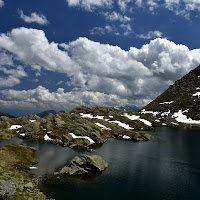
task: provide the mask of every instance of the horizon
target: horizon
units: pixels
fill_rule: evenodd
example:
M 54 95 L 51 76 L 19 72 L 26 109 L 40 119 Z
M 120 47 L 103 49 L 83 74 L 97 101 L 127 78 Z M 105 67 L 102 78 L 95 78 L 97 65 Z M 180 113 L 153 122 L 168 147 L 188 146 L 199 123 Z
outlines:
M 127 105 L 141 107 L 145 106 L 163 92 L 172 84 L 200 64 L 200 41 L 198 40 L 200 28 L 200 4 L 195 1 L 171 1 L 139 0 L 135 1 L 129 0 L 96 0 L 92 1 L 84 0 L 64 0 L 57 2 L 44 0 L 42 2 L 38 0 L 33 1 L 22 0 L 15 2 L 8 0 L 0 0 L 0 15 L 1 19 L 0 26 L 0 101 L 1 111 L 17 116 L 37 113 L 48 110 L 64 110 L 68 111 L 76 107 L 83 106 L 91 107 L 100 106 L 118 107 Z

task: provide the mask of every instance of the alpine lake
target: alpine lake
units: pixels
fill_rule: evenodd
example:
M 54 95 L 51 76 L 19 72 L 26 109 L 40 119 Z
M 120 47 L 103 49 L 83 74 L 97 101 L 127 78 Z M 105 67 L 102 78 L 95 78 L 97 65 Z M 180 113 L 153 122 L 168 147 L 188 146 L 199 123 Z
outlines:
M 6 141 L 0 141 L 0 145 L 7 144 L 18 144 L 25 143 L 30 146 L 36 148 L 36 152 L 35 156 L 38 161 L 37 169 L 33 169 L 29 172 L 35 174 L 40 181 L 40 188 L 46 194 L 48 198 L 53 198 L 57 200 L 65 200 L 70 199 L 77 200 L 96 199 L 94 200 L 111 199 L 132 199 L 141 200 L 145 199 L 152 200 L 200 200 L 200 128 L 172 128 L 162 127 L 152 131 L 146 131 L 155 137 L 153 140 L 145 142 L 134 142 L 126 140 L 110 139 L 104 144 L 96 147 L 96 152 L 92 153 L 75 151 L 69 148 L 59 146 L 48 143 L 37 143 L 33 141 L 25 140 L 16 137 Z M 108 169 L 100 173 L 94 173 L 82 176 L 74 177 L 74 176 L 52 181 L 46 177 L 53 175 L 54 171 L 58 171 L 70 162 L 74 157 L 83 153 L 91 155 L 94 154 L 102 156 L 105 161 L 109 163 Z

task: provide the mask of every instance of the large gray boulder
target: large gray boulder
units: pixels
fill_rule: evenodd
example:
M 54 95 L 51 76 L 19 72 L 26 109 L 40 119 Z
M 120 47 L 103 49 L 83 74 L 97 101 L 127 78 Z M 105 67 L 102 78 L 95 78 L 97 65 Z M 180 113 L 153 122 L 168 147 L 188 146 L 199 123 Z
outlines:
M 91 155 L 93 156 L 85 155 L 80 156 L 86 160 L 86 165 L 87 165 L 95 169 L 95 168 L 100 171 L 101 171 L 105 170 L 108 166 L 108 163 L 104 161 L 102 157 L 98 155 Z
M 108 166 L 108 163 L 107 163 L 103 160 L 101 156 L 95 155 L 90 156 L 88 155 L 82 155 L 81 158 L 77 156 L 74 158 L 72 160 L 68 166 L 66 166 L 59 171 L 60 172 L 55 172 L 54 175 L 62 175 L 66 174 L 71 176 L 72 175 L 79 175 L 86 174 L 92 171 L 101 171 L 105 170 Z
M 1 181 L 0 182 L 0 196 L 4 196 L 5 195 L 10 196 L 16 193 L 16 189 L 15 185 L 12 181 L 8 180 L 7 181 L 3 180 Z

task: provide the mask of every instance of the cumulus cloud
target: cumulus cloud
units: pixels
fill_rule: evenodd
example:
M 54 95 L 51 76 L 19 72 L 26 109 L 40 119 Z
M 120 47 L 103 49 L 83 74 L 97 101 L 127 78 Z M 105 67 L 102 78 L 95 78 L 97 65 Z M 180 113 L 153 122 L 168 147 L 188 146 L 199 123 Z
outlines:
M 22 62 L 26 65 L 37 65 L 41 66 L 45 69 L 50 71 L 54 71 L 64 73 L 68 73 L 70 76 L 71 69 L 77 70 L 76 64 L 70 58 L 67 53 L 59 49 L 57 44 L 53 42 L 49 43 L 43 31 L 42 30 L 22 28 L 18 28 L 14 29 L 9 33 L 0 35 L 0 49 L 3 49 L 14 55 L 16 59 Z
M 41 15 L 35 12 L 31 13 L 31 15 L 29 16 L 25 15 L 22 10 L 19 10 L 20 18 L 24 20 L 25 22 L 30 23 L 37 23 L 41 25 L 45 25 L 49 23 L 45 16 L 43 15 Z
M 0 0 L 0 8 L 4 6 L 4 1 L 2 0 Z
M 22 66 L 19 66 L 15 68 L 11 68 L 7 69 L 6 67 L 0 66 L 0 71 L 2 76 L 3 73 L 5 75 L 2 77 L 0 77 L 0 87 L 11 87 L 20 83 L 20 79 L 27 76 L 27 75 Z
M 65 93 L 63 88 L 58 88 L 58 90 L 54 92 L 51 92 L 47 89 L 41 86 L 40 86 L 35 89 L 29 90 L 15 91 L 17 90 L 4 90 L 0 92 L 8 99 L 12 99 L 13 104 L 17 105 L 19 101 L 26 105 L 27 105 L 31 108 L 38 107 L 40 107 L 40 109 L 51 109 L 53 108 L 58 110 L 61 109 L 68 110 L 81 105 L 92 106 L 100 105 L 101 106 L 110 105 L 108 106 L 123 105 L 128 102 L 127 101 L 126 99 L 120 99 L 117 95 L 111 94 L 113 95 L 109 95 L 102 93 L 98 92 L 80 91 L 75 91 L 67 92 Z M 6 104 L 6 101 L 3 101 L 5 108 L 9 102 Z M 13 100 L 14 98 L 15 100 L 14 102 Z M 0 104 L 1 106 L 1 102 L 0 100 Z M 27 110 L 27 106 L 25 107 Z
M 153 31 L 150 31 L 146 34 L 140 34 L 136 36 L 143 39 L 153 39 L 158 37 L 162 37 L 163 33 L 157 30 Z
M 12 30 L 10 34 L 0 34 L 0 50 L 7 52 L 25 65 L 29 66 L 39 72 L 41 69 L 55 72 L 64 73 L 68 79 L 67 85 L 73 90 L 70 92 L 66 92 L 61 88 L 54 92 L 50 92 L 48 89 L 41 86 L 31 90 L 15 91 L 17 90 L 3 90 L 2 94 L 9 100 L 21 101 L 49 106 L 61 106 L 63 110 L 68 104 L 70 108 L 77 106 L 84 105 L 92 106 L 103 105 L 118 106 L 124 104 L 135 104 L 141 106 L 153 99 L 167 88 L 172 83 L 200 64 L 200 49 L 191 50 L 187 47 L 183 45 L 178 45 L 164 38 L 159 38 L 151 40 L 149 44 L 143 45 L 140 49 L 132 47 L 127 52 L 119 47 L 92 41 L 86 38 L 80 38 L 67 44 L 63 44 L 49 43 L 43 31 L 33 29 L 20 28 Z M 12 75 L 13 73 L 2 68 L 2 72 Z
M 106 8 L 110 7 L 111 9 L 113 2 L 113 0 L 66 0 L 67 3 L 69 7 L 80 7 L 88 11 L 92 11 L 97 8 Z
M 6 65 L 11 66 L 9 65 L 13 65 L 13 60 L 12 56 L 5 53 L 6 52 L 1 52 L 0 55 L 0 66 Z
M 131 21 L 131 18 L 124 15 L 123 17 L 121 14 L 114 11 L 112 13 L 108 13 L 108 12 L 103 13 L 106 19 L 110 21 L 118 21 L 122 23 L 125 23 Z

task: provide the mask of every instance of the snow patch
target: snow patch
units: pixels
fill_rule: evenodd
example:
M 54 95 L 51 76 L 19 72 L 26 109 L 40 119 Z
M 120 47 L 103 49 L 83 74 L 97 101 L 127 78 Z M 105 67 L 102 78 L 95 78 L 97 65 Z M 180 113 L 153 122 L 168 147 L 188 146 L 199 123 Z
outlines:
M 141 114 L 152 114 L 154 116 L 158 115 L 159 114 L 161 113 L 157 111 L 156 112 L 150 111 L 145 111 L 145 110 L 144 108 L 141 112 Z
M 34 122 L 37 120 L 28 120 L 33 123 Z
M 20 133 L 19 135 L 23 137 L 27 136 L 24 134 L 26 133 Z
M 44 136 L 44 140 L 47 141 L 51 141 L 52 140 L 47 134 Z
M 126 135 L 125 136 L 124 134 L 123 139 L 130 139 L 130 137 Z
M 159 103 L 160 105 L 167 104 L 171 104 L 175 102 L 173 101 L 169 101 L 171 102 L 165 102 Z
M 22 128 L 22 126 L 20 125 L 12 125 L 9 129 L 13 130 L 16 129 Z
M 168 112 L 164 112 L 160 115 L 163 116 L 168 116 L 169 115 L 171 111 L 169 110 Z
M 178 125 L 177 123 L 171 122 L 171 124 Z
M 131 120 L 138 120 L 144 123 L 145 125 L 152 126 L 152 123 L 147 120 L 139 118 L 141 117 L 139 116 L 133 115 L 129 115 L 126 113 L 123 115 L 121 116 L 124 116 L 130 119 Z
M 89 140 L 90 144 L 96 143 L 94 141 L 94 139 L 93 141 L 90 137 L 86 136 L 77 136 L 73 133 L 69 133 L 72 137 L 74 139 L 85 139 Z
M 102 119 L 103 121 L 104 117 L 105 116 L 100 116 L 96 115 L 98 116 L 93 116 L 92 114 L 88 114 L 80 113 L 81 117 L 85 118 L 98 119 Z
M 160 122 L 160 120 L 156 119 L 155 122 Z
M 130 129 L 129 130 L 131 129 L 135 129 L 126 124 L 119 121 L 108 121 L 111 123 L 115 123 L 122 127 L 126 129 Z
M 193 96 L 198 96 L 199 97 L 200 96 L 200 92 L 195 92 L 197 93 L 193 94 Z
M 52 133 L 52 131 L 48 131 L 47 133 Z
M 95 124 L 103 129 L 107 130 L 111 130 L 113 129 L 108 128 L 105 126 L 97 122 L 96 124 L 95 122 Z
M 182 113 L 188 112 L 188 110 L 183 111 L 181 110 L 177 111 L 179 112 L 174 113 L 173 117 L 177 120 L 176 121 L 183 123 L 192 124 L 200 124 L 200 120 L 192 120 L 191 118 L 187 118 L 187 116 Z
M 34 166 L 30 166 L 29 169 L 33 170 L 34 169 L 38 169 L 38 168 Z

